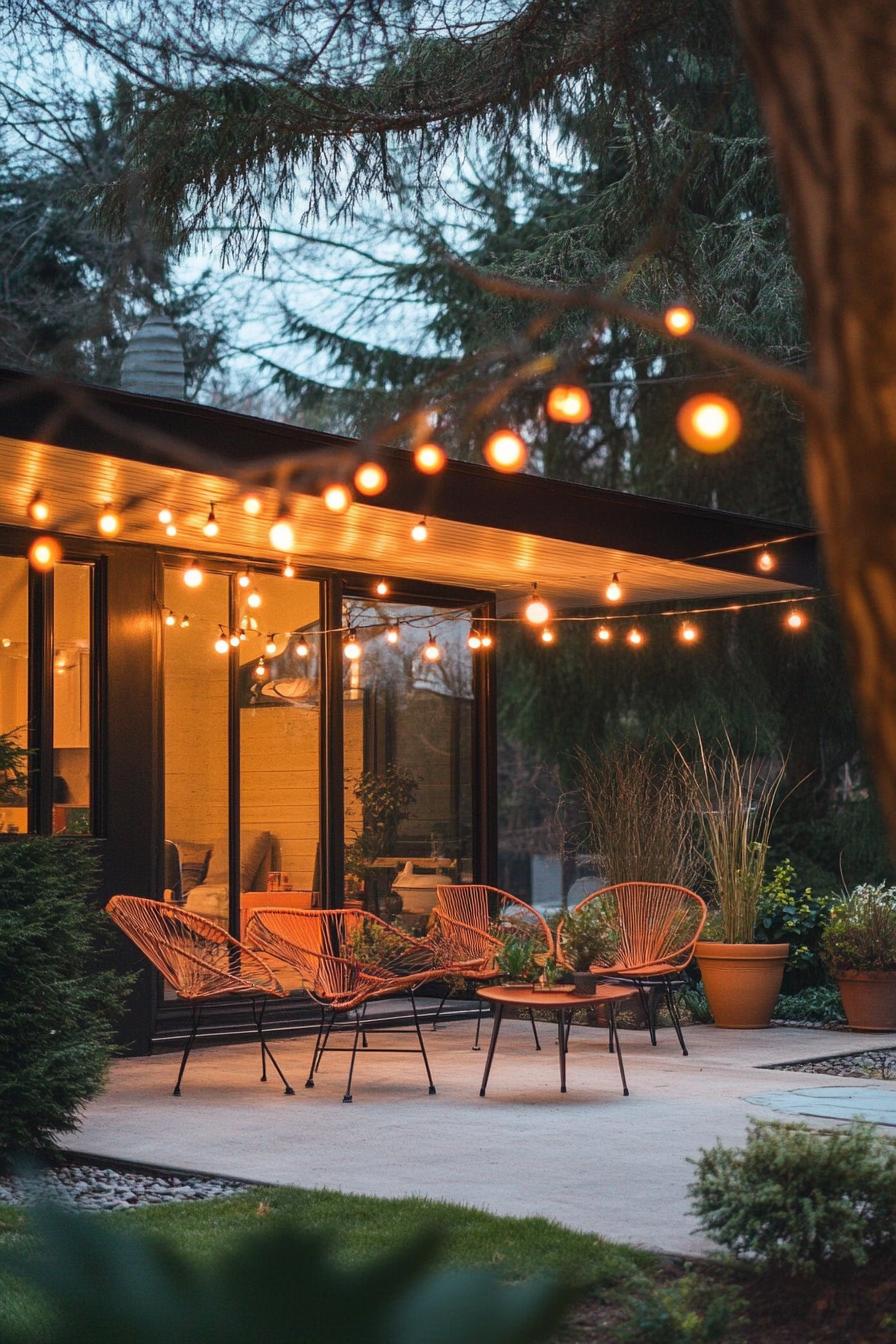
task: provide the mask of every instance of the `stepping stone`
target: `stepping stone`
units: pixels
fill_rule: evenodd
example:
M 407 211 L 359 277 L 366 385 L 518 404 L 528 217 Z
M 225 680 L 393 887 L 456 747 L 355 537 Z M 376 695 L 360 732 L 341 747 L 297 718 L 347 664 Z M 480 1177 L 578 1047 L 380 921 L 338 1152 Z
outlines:
M 896 1088 L 888 1089 L 881 1087 L 854 1087 L 842 1085 L 832 1085 L 785 1091 L 773 1091 L 746 1098 L 750 1103 L 763 1106 L 784 1114 L 839 1120 L 865 1120 L 876 1124 L 896 1127 Z

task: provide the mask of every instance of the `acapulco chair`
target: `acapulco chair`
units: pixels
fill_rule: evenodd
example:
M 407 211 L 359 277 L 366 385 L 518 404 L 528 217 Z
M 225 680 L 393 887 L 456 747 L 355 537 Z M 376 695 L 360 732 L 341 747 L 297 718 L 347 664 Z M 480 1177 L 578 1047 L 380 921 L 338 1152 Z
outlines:
M 192 1004 L 191 1030 L 184 1049 L 173 1094 L 180 1097 L 182 1078 L 199 1028 L 203 1004 L 214 999 L 236 995 L 248 996 L 261 1050 L 261 1081 L 266 1083 L 268 1059 L 281 1079 L 286 1095 L 295 1095 L 264 1036 L 263 1021 L 267 999 L 288 997 L 285 990 L 262 959 L 211 921 L 166 902 L 125 895 L 115 895 L 106 903 L 105 912 L 153 964 L 176 994 Z

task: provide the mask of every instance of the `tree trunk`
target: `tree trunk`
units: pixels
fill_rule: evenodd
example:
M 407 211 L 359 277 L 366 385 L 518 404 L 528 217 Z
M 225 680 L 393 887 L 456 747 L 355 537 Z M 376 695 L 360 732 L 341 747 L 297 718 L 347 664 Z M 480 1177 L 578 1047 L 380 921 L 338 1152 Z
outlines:
M 735 10 L 751 75 L 770 139 L 805 294 L 807 324 L 821 404 L 807 425 L 807 473 L 810 495 L 822 534 L 829 579 L 839 601 L 860 718 L 889 834 L 896 843 L 896 5 L 893 0 L 735 0 Z

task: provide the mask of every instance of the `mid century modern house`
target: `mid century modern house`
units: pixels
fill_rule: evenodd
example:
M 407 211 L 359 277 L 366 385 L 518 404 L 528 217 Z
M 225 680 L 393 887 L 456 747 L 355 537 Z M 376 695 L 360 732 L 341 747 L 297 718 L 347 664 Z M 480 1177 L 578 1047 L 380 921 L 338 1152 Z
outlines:
M 98 838 L 106 891 L 174 899 L 239 934 L 245 911 L 256 903 L 388 901 L 393 883 L 409 913 L 424 913 L 435 879 L 494 881 L 496 874 L 495 649 L 468 647 L 471 630 L 501 635 L 494 618 L 519 612 L 534 581 L 555 609 L 598 609 L 609 576 L 619 573 L 626 610 L 679 599 L 692 605 L 800 593 L 819 583 L 814 535 L 747 517 L 451 461 L 439 475 L 423 476 L 403 449 L 379 451 L 388 487 L 336 514 L 320 502 L 320 484 L 353 472 L 359 449 L 351 440 L 160 396 L 82 387 L 10 372 L 0 376 L 0 732 L 22 730 L 32 751 L 28 795 L 0 812 L 5 844 L 24 832 Z M 383 777 L 391 765 L 414 775 L 417 790 L 388 852 L 374 858 L 382 877 L 361 888 L 345 862 L 346 846 L 363 822 L 357 780 Z M 124 1035 L 138 1053 L 183 1033 L 186 1015 L 122 939 L 121 963 L 144 968 Z M 302 1025 L 312 1014 L 299 995 L 271 1007 L 271 1026 Z M 62 558 L 46 572 L 28 563 L 29 547 L 43 533 L 58 540 Z M 271 545 L 270 527 L 285 502 L 295 534 L 289 555 Z M 224 1002 L 209 1015 L 209 1031 L 226 1034 L 238 1013 Z M 775 568 L 762 573 L 756 555 L 774 543 Z M 45 522 L 28 512 L 37 495 L 49 510 Z M 120 527 L 96 525 L 107 505 Z M 411 540 L 411 529 L 425 518 L 427 539 Z M 286 890 L 266 895 L 271 873 Z M 244 508 L 250 485 L 261 511 Z M 363 656 L 345 646 L 355 633 Z

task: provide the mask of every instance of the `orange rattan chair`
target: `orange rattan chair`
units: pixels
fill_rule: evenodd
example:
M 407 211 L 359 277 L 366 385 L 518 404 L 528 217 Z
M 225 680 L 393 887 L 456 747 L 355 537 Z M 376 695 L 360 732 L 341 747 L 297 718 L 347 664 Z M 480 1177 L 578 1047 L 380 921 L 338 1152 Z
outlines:
M 343 1102 L 352 1102 L 352 1081 L 358 1046 L 376 1052 L 422 1054 L 431 1095 L 435 1090 L 416 1009 L 415 992 L 424 983 L 444 976 L 444 969 L 436 966 L 431 946 L 362 909 L 304 910 L 268 908 L 255 911 L 248 922 L 247 937 L 251 945 L 297 970 L 310 997 L 321 1007 L 321 1018 L 306 1085 L 311 1088 L 326 1050 L 352 1054 Z M 369 1047 L 367 1037 L 372 1025 L 364 1018 L 369 1001 L 405 993 L 410 1001 L 419 1050 L 396 1047 Z M 354 1015 L 355 1029 L 353 1047 L 336 1047 L 328 1044 L 336 1017 Z
M 176 993 L 192 1005 L 191 1031 L 183 1053 L 173 1095 L 180 1096 L 182 1078 L 199 1027 L 203 1003 L 213 999 L 237 994 L 249 996 L 253 1022 L 260 1040 L 262 1069 L 261 1081 L 266 1082 L 268 1058 L 280 1077 L 287 1095 L 294 1095 L 265 1038 L 263 1028 L 264 1009 L 268 997 L 283 998 L 288 994 L 262 959 L 211 921 L 165 902 L 125 895 L 115 895 L 105 906 L 106 913 L 146 956 Z M 261 999 L 261 1010 L 257 1010 L 257 999 Z
M 707 915 L 706 903 L 693 891 L 673 884 L 630 882 L 604 888 L 587 896 L 575 907 L 574 914 L 597 902 L 612 933 L 610 952 L 589 969 L 598 976 L 635 983 L 646 1014 L 652 1044 L 656 1046 L 655 996 L 651 991 L 662 989 L 683 1055 L 688 1053 L 674 996 L 673 981 L 690 963 Z M 557 956 L 562 965 L 570 966 L 563 948 L 563 922 L 557 929 Z
M 532 939 L 546 956 L 554 955 L 553 935 L 544 918 L 528 903 L 501 889 L 481 884 L 438 885 L 429 937 L 445 964 L 452 966 L 452 975 L 476 983 L 485 983 L 499 979 L 500 973 L 495 963 L 505 939 L 512 934 L 523 935 Z M 473 1049 L 478 1051 L 483 1002 L 480 998 Z M 533 1013 L 529 1010 L 536 1049 L 541 1049 Z M 439 1005 L 433 1025 L 435 1031 L 447 993 Z

